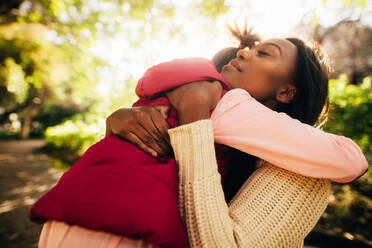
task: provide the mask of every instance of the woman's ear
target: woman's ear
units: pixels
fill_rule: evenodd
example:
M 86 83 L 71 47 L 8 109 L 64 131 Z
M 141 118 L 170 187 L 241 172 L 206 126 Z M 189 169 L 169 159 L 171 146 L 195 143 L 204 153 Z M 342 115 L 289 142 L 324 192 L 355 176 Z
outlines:
M 287 104 L 291 102 L 291 101 L 294 97 L 296 93 L 296 88 L 294 85 L 290 84 L 283 86 L 278 89 L 276 96 L 276 100 L 282 103 L 286 103 Z

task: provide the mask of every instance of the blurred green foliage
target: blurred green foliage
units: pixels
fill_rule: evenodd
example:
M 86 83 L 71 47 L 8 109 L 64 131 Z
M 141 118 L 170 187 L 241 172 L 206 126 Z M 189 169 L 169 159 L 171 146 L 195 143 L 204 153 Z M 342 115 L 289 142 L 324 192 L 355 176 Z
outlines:
M 192 6 L 193 7 L 198 10 L 199 10 L 199 14 L 202 16 L 213 18 L 214 18 L 221 14 L 227 13 L 229 9 L 228 6 L 225 5 L 225 1 L 223 0 L 201 0 L 203 1 L 199 1 Z
M 47 112 L 51 106 L 58 106 L 76 110 L 77 112 L 89 105 L 91 94 L 80 88 L 87 88 L 96 84 L 94 77 L 96 66 L 103 64 L 97 59 L 92 57 L 81 49 L 67 44 L 55 44 L 47 39 L 47 36 L 54 33 L 44 25 L 31 23 L 14 23 L 8 24 L 0 25 L 0 105 L 5 112 L 0 117 L 0 124 L 6 122 L 9 114 L 16 113 L 22 121 L 21 136 L 24 138 L 28 136 L 31 120 L 41 112 Z
M 332 186 L 332 193 L 329 205 L 326 211 L 323 215 L 317 226 L 319 230 L 332 235 L 348 236 L 350 238 L 361 240 L 369 243 L 372 239 L 372 231 L 371 227 L 372 219 L 372 170 L 371 166 L 372 158 L 372 92 L 371 77 L 366 77 L 361 85 L 348 84 L 348 78 L 343 75 L 338 79 L 330 80 L 330 86 L 329 90 L 330 98 L 330 116 L 325 128 L 326 131 L 352 138 L 362 149 L 370 163 L 369 171 L 359 179 L 349 184 L 338 184 L 334 183 Z
M 98 141 L 104 136 L 105 126 L 105 118 L 116 109 L 124 107 L 130 107 L 134 103 L 137 98 L 134 93 L 136 82 L 133 78 L 129 78 L 124 82 L 125 86 L 119 94 L 109 97 L 100 97 L 98 96 L 86 112 L 77 114 L 62 123 L 55 126 L 48 127 L 45 132 L 45 139 L 50 149 L 59 153 L 59 158 L 65 156 L 65 161 L 72 163 L 84 153 L 86 149 Z
M 97 1 L 67 0 L 11 0 L 0 2 L 0 127 L 4 126 L 7 132 L 14 132 L 18 130 L 22 138 L 27 138 L 31 132 L 41 134 L 41 130 L 51 125 L 64 121 L 65 115 L 57 116 L 53 114 L 53 108 L 58 108 L 62 110 L 72 109 L 74 113 L 85 111 L 101 96 L 98 87 L 100 76 L 100 71 L 113 68 L 112 61 L 105 60 L 91 50 L 98 40 L 103 44 L 109 40 L 120 35 L 125 38 L 123 46 L 134 48 L 138 47 L 148 38 L 159 38 L 159 34 L 170 39 L 182 31 L 182 23 L 174 23 L 169 26 L 169 19 L 175 16 L 175 3 L 156 0 L 120 0 L 116 1 L 104 0 Z M 224 0 L 203 0 L 200 4 L 186 3 L 185 8 L 191 17 L 206 12 L 206 18 L 211 20 L 224 13 L 229 9 Z M 7 117 L 14 112 L 18 118 L 11 120 Z M 108 84 L 118 83 L 111 80 Z M 53 118 L 53 122 L 44 122 Z M 107 92 L 108 96 L 113 92 Z M 125 59 L 129 61 L 130 57 Z
M 96 124 L 89 124 L 85 122 L 79 118 L 74 118 L 56 126 L 47 128 L 45 135 L 45 139 L 48 145 L 52 147 L 56 150 L 64 151 L 78 155 L 82 155 L 83 152 L 90 146 L 98 141 L 100 137 L 100 132 L 104 129 L 104 125 Z
M 317 228 L 332 235 L 337 235 L 344 236 L 346 233 L 354 239 L 362 240 L 367 242 L 372 240 L 372 233 L 371 229 L 372 217 L 372 178 L 369 174 L 365 174 L 363 177 L 349 184 L 332 184 L 332 193 L 328 207 L 319 222 Z
M 325 130 L 334 133 L 346 136 L 353 139 L 362 149 L 365 153 L 372 153 L 372 94 L 371 77 L 366 77 L 361 85 L 348 84 L 348 80 L 346 76 L 342 76 L 338 79 L 330 80 L 330 86 L 329 90 L 330 100 L 330 116 L 327 124 Z

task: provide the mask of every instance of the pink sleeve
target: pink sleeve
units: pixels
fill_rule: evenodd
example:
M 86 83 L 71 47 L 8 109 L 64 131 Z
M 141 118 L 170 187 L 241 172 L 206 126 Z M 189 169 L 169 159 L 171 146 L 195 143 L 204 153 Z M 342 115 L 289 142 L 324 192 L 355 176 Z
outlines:
M 221 82 L 225 89 L 232 89 L 217 71 L 212 61 L 204 58 L 185 58 L 183 59 L 177 59 L 170 61 L 161 63 L 152 67 L 147 70 L 139 81 L 136 87 L 136 93 L 138 97 L 152 98 L 156 97 L 160 93 L 190 82 L 209 80 L 217 80 Z
M 328 133 L 301 122 L 290 117 L 284 113 L 279 113 L 271 110 L 258 102 L 245 91 L 241 89 L 234 89 L 225 94 L 214 111 L 211 117 L 213 122 L 215 139 L 216 142 L 235 148 L 258 157 L 284 169 L 306 176 L 318 178 L 326 178 L 334 181 L 343 183 L 352 181 L 368 169 L 368 163 L 359 147 L 349 138 Z

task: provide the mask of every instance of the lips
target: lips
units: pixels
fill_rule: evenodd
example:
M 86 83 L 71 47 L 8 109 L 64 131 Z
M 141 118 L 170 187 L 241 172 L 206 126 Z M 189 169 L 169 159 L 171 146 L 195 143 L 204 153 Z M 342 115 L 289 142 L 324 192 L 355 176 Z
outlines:
M 240 72 L 242 71 L 240 68 L 239 63 L 234 59 L 230 61 L 230 64 L 234 67 Z

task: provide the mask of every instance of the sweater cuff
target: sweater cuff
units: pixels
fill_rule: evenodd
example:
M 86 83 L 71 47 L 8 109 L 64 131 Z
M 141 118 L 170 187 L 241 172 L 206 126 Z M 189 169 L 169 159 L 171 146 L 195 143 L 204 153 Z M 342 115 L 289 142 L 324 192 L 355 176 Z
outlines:
M 208 120 L 201 120 L 185 125 L 184 125 L 168 130 L 170 136 L 171 142 L 179 168 L 180 183 L 194 182 L 195 181 L 218 174 L 214 143 L 212 121 Z

